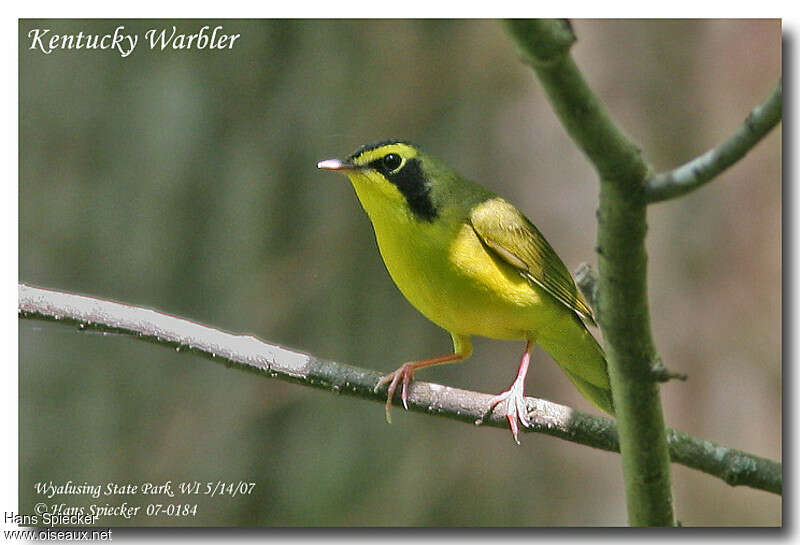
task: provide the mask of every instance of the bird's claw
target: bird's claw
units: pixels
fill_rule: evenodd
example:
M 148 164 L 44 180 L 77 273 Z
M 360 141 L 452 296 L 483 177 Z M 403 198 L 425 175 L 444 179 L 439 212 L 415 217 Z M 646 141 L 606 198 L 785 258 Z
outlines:
M 524 397 L 524 376 L 522 380 L 517 379 L 508 390 L 492 397 L 490 403 L 487 414 L 492 412 L 498 404 L 506 400 L 506 415 L 515 443 L 520 444 L 518 437 L 519 432 L 518 420 L 526 427 L 531 427 L 528 411 L 527 404 Z
M 393 398 L 399 384 L 402 382 L 401 395 L 401 400 L 404 408 L 408 411 L 408 387 L 413 376 L 414 371 L 414 367 L 407 362 L 395 371 L 381 378 L 373 390 L 376 392 L 385 384 L 389 384 L 387 391 L 387 399 L 385 409 L 387 422 L 391 424 L 391 410 Z

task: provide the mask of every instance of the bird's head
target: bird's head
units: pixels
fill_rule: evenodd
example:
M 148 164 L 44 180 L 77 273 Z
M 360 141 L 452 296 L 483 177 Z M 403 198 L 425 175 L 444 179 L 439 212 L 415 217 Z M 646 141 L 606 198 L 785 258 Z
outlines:
M 392 214 L 401 214 L 409 216 L 417 221 L 433 222 L 439 214 L 439 204 L 434 186 L 438 178 L 433 175 L 436 161 L 425 155 L 413 144 L 400 140 L 387 140 L 361 147 L 344 160 L 330 159 L 319 162 L 317 166 L 321 169 L 341 172 L 348 176 L 362 205 L 369 216 Z

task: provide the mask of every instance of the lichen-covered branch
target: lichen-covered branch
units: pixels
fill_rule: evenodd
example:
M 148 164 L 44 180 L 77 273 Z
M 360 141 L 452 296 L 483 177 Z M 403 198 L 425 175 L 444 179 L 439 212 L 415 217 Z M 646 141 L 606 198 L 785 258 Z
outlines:
M 782 79 L 780 79 L 764 102 L 752 110 L 739 128 L 724 142 L 704 154 L 673 170 L 658 174 L 647 181 L 645 189 L 645 197 L 648 202 L 654 203 L 682 196 L 702 186 L 712 180 L 726 169 L 741 159 L 780 122 L 782 115 Z
M 598 322 L 602 331 L 620 439 L 629 523 L 635 526 L 675 526 L 668 448 L 658 386 L 650 370 L 657 357 L 651 333 L 647 298 L 645 236 L 647 227 L 644 183 L 650 169 L 641 156 L 640 151 L 615 124 L 602 104 L 589 87 L 569 53 L 575 39 L 569 24 L 561 20 L 510 20 L 507 26 L 527 62 L 531 65 L 567 132 L 595 166 L 600 178 L 600 200 L 598 214 L 598 243 L 599 277 L 597 287 Z
M 45 289 L 19 284 L 19 311 L 20 318 L 55 321 L 71 326 L 130 335 L 138 339 L 200 355 L 225 365 L 296 383 L 385 403 L 385 393 L 374 393 L 373 388 L 381 376 L 378 372 L 326 360 L 263 342 L 255 337 L 233 334 L 152 310 L 85 296 Z M 780 494 L 782 490 L 781 464 L 670 430 L 670 449 L 674 461 L 719 477 L 732 485 L 744 485 Z M 526 398 L 532 426 L 523 431 L 543 433 L 577 443 L 609 451 L 620 451 L 615 421 L 591 415 L 540 399 Z M 485 414 L 493 396 L 415 380 L 410 386 L 409 409 L 471 423 L 481 421 L 483 425 L 506 428 L 508 423 L 501 413 Z
M 770 491 L 778 494 L 782 494 L 782 464 L 768 459 L 751 455 L 735 449 L 724 447 L 712 442 L 695 438 L 682 432 L 667 427 L 667 438 L 672 462 L 678 463 L 716 476 L 733 486 L 744 484 L 751 487 Z

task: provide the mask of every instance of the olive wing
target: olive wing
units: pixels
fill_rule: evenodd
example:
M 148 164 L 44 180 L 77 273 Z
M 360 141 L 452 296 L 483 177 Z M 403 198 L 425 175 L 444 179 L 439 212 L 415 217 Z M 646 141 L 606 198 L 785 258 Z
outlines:
M 470 215 L 471 225 L 483 244 L 492 252 L 506 262 L 518 269 L 523 276 L 544 290 L 590 324 L 595 325 L 591 309 L 577 289 L 569 271 L 538 229 L 518 210 L 508 202 L 498 197 L 482 203 L 474 207 Z

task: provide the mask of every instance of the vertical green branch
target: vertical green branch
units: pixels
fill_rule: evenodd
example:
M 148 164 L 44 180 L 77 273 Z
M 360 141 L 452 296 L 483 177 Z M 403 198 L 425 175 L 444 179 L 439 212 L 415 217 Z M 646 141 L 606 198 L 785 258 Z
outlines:
M 521 50 L 524 60 L 531 65 L 568 133 L 593 163 L 600 176 L 600 193 L 597 252 L 599 257 L 598 312 L 607 357 L 619 432 L 629 523 L 636 526 L 675 525 L 670 478 L 670 461 L 658 387 L 650 368 L 657 359 L 651 333 L 647 298 L 645 237 L 647 228 L 644 186 L 649 170 L 638 149 L 615 124 L 599 100 L 590 89 L 569 53 L 575 38 L 569 23 L 558 20 L 512 20 L 507 23 L 507 28 Z

